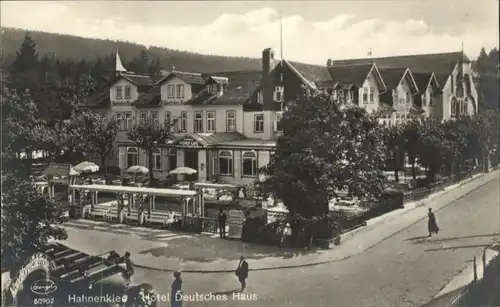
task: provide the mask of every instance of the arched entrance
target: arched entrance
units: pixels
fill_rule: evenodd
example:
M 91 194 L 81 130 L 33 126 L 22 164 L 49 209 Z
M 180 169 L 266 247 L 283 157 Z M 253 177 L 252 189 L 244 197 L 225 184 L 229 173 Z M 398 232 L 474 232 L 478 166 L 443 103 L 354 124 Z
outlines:
M 9 286 L 7 296 L 7 305 L 12 306 L 30 306 L 37 305 L 34 300 L 40 296 L 32 288 L 37 281 L 43 282 L 49 280 L 50 276 L 50 271 L 54 266 L 48 256 L 42 253 L 35 253 L 22 265 Z M 43 289 L 48 294 L 53 289 L 55 292 L 56 288 L 51 287 Z

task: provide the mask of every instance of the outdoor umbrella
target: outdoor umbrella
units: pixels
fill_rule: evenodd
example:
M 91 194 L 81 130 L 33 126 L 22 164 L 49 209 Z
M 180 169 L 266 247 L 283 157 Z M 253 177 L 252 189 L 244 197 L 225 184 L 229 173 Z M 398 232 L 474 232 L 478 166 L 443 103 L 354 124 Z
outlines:
M 96 172 L 99 170 L 99 166 L 92 162 L 86 161 L 84 161 L 73 167 L 73 170 L 79 173 L 91 173 Z
M 197 170 L 187 167 L 179 167 L 169 172 L 169 174 L 185 175 L 189 175 L 196 174 L 197 172 Z
M 139 165 L 135 165 L 133 166 L 132 166 L 127 169 L 127 173 L 133 174 L 136 175 L 145 175 L 149 173 L 149 171 L 147 167 Z

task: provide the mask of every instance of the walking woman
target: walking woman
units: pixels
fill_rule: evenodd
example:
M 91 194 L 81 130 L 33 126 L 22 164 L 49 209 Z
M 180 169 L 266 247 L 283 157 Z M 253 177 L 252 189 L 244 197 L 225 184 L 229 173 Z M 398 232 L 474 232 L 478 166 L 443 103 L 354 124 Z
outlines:
M 434 233 L 438 234 L 439 232 L 439 228 L 437 225 L 436 219 L 434 213 L 433 213 L 431 208 L 429 208 L 428 211 L 428 227 L 429 237 L 433 236 L 432 235 L 432 233 Z
M 177 271 L 175 272 L 174 273 L 174 278 L 175 278 L 171 286 L 171 298 L 170 296 L 171 302 L 171 306 L 174 307 L 182 307 L 182 285 L 181 272 Z

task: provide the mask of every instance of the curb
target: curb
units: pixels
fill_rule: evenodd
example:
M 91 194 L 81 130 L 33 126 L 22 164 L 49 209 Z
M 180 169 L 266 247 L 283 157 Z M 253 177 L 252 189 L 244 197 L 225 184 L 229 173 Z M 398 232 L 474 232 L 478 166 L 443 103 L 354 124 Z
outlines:
M 452 279 L 433 299 L 433 300 L 448 294 L 460 288 L 469 284 L 473 279 L 473 264 L 469 264 L 464 267 L 459 273 L 455 275 Z M 500 255 L 498 251 L 491 249 L 491 246 L 486 249 L 486 264 L 488 264 L 494 259 Z M 478 280 L 484 279 L 482 274 L 481 277 L 478 276 Z M 481 258 L 482 253 L 476 256 L 477 258 Z M 478 269 L 478 275 L 481 271 L 481 269 Z M 462 294 L 458 294 L 457 297 L 458 297 Z
M 263 267 L 262 268 L 250 269 L 250 271 L 266 271 L 283 269 L 287 269 L 316 266 L 329 263 L 333 263 L 345 260 L 364 252 L 409 228 L 428 217 L 424 216 L 413 223 L 411 223 L 366 247 L 363 250 L 350 253 L 347 256 L 334 258 L 321 261 L 309 262 L 298 264 Z M 389 216 L 385 219 L 378 220 L 374 223 L 363 226 L 343 234 L 341 238 L 349 238 L 354 236 L 354 234 L 364 229 L 371 229 L 380 224 L 389 220 L 389 218 L 401 216 L 427 204 L 435 198 L 454 190 L 455 189 L 445 189 L 434 194 L 422 200 L 412 203 L 406 204 L 409 206 L 403 209 L 396 214 Z M 498 178 L 498 174 L 488 181 L 479 182 L 479 185 L 471 188 L 471 190 L 441 206 L 435 210 L 437 212 L 447 207 L 457 200 L 461 199 L 476 190 L 495 179 Z M 201 268 L 199 269 L 181 269 L 182 272 L 189 273 L 209 274 L 210 273 L 227 273 L 234 272 L 234 269 L 230 269 L 208 270 Z M 178 271 L 179 269 L 161 268 L 135 263 L 134 266 L 138 268 L 146 269 L 155 271 L 170 272 Z M 467 179 L 462 182 L 458 183 L 456 187 L 458 187 L 495 172 L 496 171 L 491 171 L 486 174 L 482 173 Z M 390 212 L 382 216 L 392 213 Z M 181 263 L 180 267 L 182 267 L 182 260 Z

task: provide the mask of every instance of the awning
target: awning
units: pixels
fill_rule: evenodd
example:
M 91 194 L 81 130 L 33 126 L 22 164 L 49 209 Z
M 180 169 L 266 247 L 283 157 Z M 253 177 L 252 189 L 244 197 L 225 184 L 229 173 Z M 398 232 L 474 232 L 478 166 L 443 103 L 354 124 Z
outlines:
M 241 134 L 237 132 L 223 132 L 219 133 L 199 133 L 189 134 L 177 140 L 173 141 L 173 145 L 178 148 L 201 148 L 212 147 L 218 144 L 233 141 L 240 140 L 244 140 L 247 138 Z

